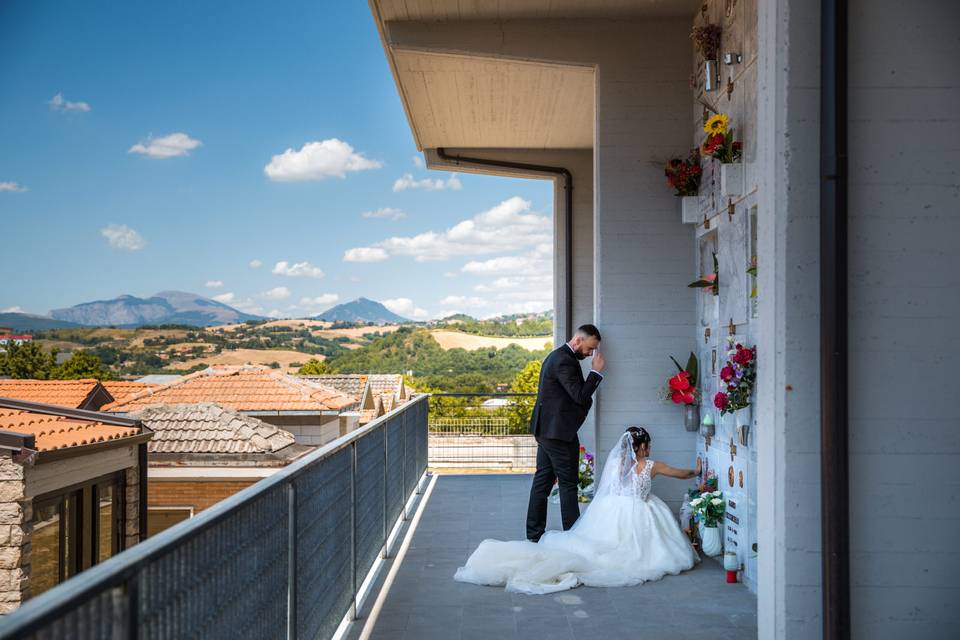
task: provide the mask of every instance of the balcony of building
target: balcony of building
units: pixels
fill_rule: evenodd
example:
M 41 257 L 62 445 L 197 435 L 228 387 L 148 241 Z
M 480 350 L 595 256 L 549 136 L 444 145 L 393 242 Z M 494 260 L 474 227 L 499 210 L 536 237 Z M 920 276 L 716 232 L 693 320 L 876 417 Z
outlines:
M 635 587 L 615 589 L 582 588 L 546 596 L 519 596 L 497 588 L 455 583 L 453 573 L 483 538 L 515 539 L 521 536 L 530 476 L 522 474 L 436 475 L 428 472 L 428 397 L 419 396 L 364 427 L 333 442 L 266 479 L 31 600 L 0 622 L 0 638 L 409 638 L 538 637 L 675 638 L 698 637 L 707 626 L 717 638 L 756 637 L 756 601 L 743 585 L 725 585 L 719 564 L 707 559 L 691 572 Z M 558 509 L 552 509 L 550 528 L 559 528 Z

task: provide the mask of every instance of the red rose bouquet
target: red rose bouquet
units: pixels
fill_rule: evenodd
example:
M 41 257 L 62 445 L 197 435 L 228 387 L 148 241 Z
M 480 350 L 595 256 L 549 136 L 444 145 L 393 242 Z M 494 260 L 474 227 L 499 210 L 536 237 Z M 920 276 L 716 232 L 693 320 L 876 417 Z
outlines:
M 699 151 L 694 148 L 687 159 L 675 158 L 668 161 L 664 170 L 668 185 L 676 190 L 676 196 L 693 196 L 698 194 L 702 172 Z

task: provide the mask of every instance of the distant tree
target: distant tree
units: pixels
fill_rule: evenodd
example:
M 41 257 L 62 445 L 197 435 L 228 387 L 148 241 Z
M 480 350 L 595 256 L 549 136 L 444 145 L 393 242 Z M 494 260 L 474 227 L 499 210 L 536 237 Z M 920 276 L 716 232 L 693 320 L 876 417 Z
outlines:
M 28 342 L 21 345 L 7 344 L 4 352 L 0 353 L 0 375 L 5 375 L 17 379 L 49 379 L 56 366 L 56 350 L 46 352 L 38 343 Z
M 280 362 L 274 361 L 269 364 L 269 365 L 271 369 L 277 369 L 281 368 Z
M 76 351 L 63 363 L 52 370 L 50 377 L 54 379 L 79 379 L 94 378 L 100 380 L 108 380 L 112 378 L 110 371 L 103 367 L 101 359 L 95 354 L 85 351 Z
M 511 407 L 509 419 L 511 431 L 515 433 L 523 433 L 528 429 L 536 397 L 531 395 L 530 397 L 519 397 L 511 398 L 514 403 Z M 541 367 L 541 360 L 532 360 L 515 376 L 510 386 L 510 393 L 537 393 Z
M 298 373 L 301 375 L 325 375 L 329 373 L 329 367 L 326 362 L 312 358 L 300 367 Z

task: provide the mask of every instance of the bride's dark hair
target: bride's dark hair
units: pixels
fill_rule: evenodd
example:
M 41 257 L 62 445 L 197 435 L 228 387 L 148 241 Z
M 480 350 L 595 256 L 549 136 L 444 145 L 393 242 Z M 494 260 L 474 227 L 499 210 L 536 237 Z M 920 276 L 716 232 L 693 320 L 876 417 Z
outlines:
M 632 445 L 635 453 L 639 453 L 639 452 L 643 445 L 649 445 L 651 441 L 651 438 L 648 432 L 642 427 L 631 426 L 625 431 L 631 435 Z

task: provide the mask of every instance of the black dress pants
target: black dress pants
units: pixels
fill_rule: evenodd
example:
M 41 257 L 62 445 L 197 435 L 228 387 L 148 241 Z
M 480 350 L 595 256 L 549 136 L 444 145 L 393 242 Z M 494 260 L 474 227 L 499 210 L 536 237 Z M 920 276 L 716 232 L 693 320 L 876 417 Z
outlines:
M 559 485 L 562 525 L 564 530 L 570 529 L 579 517 L 578 487 L 579 443 L 578 438 L 570 442 L 562 440 L 537 437 L 538 446 L 537 455 L 537 468 L 531 487 L 526 526 L 526 536 L 528 540 L 537 542 L 545 532 L 547 513 L 547 501 L 555 480 Z

